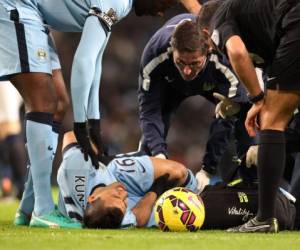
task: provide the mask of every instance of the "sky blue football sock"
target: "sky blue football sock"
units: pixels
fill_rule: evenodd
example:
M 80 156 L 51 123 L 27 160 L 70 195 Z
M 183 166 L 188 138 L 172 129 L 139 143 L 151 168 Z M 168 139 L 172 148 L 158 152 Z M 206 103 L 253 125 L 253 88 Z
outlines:
M 18 209 L 22 211 L 24 213 L 28 215 L 31 215 L 33 211 L 34 207 L 34 195 L 32 179 L 30 165 L 30 161 L 28 156 L 27 141 L 26 136 L 26 132 L 25 134 L 25 147 L 27 155 L 27 169 L 25 179 L 24 189 L 20 203 Z M 25 127 L 27 121 L 25 116 Z
M 20 200 L 19 210 L 28 215 L 29 215 L 33 212 L 34 206 L 34 195 L 32 179 L 30 167 L 30 163 L 28 162 L 25 186 L 21 201 Z M 61 125 L 61 123 L 57 122 L 53 122 L 52 134 L 53 140 L 53 158 L 55 154 L 55 153 L 58 143 L 58 138 Z M 26 147 L 27 149 L 27 144 Z
M 191 190 L 192 191 L 197 192 L 197 181 L 194 175 L 191 170 L 187 169 L 188 173 L 184 184 L 183 183 L 183 187 L 185 187 Z
M 32 178 L 30 169 L 30 165 L 28 165 L 27 168 L 27 176 L 25 184 L 25 186 L 21 201 L 20 200 L 19 210 L 28 215 L 31 215 L 33 211 L 34 207 L 34 196 Z
M 54 148 L 53 143 L 53 133 L 52 131 L 53 115 L 48 113 L 36 112 L 26 113 L 26 134 L 28 153 L 31 165 L 31 172 L 33 185 L 34 195 L 34 212 L 36 216 L 39 216 L 51 212 L 54 208 L 54 204 L 52 199 L 51 190 L 51 182 L 50 180 L 52 167 L 53 153 Z

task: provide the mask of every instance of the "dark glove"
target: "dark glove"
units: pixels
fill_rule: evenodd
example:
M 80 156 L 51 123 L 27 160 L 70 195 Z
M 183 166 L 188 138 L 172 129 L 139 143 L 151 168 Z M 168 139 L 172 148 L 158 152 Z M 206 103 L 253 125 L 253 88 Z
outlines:
M 79 123 L 75 122 L 74 125 L 74 133 L 78 143 L 81 148 L 82 153 L 83 151 L 85 161 L 88 161 L 88 156 L 90 156 L 92 163 L 92 164 L 97 170 L 99 167 L 99 165 L 98 158 L 93 149 L 92 148 L 87 131 L 86 124 L 87 123 Z
M 156 193 L 158 197 L 164 193 L 166 191 L 172 188 L 177 186 L 177 180 L 169 180 L 169 174 L 165 174 L 157 178 L 153 183 L 151 187 L 148 192 L 152 192 L 151 191 Z
M 102 142 L 101 135 L 101 127 L 100 120 L 98 119 L 89 119 L 88 121 L 89 129 L 89 133 L 91 141 L 93 142 L 96 147 L 98 151 L 98 155 L 100 156 L 105 154 L 104 146 Z

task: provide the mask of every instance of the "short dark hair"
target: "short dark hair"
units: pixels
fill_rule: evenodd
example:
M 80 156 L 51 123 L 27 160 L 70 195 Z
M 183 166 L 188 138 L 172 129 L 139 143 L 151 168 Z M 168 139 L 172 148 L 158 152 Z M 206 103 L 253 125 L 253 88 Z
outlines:
M 171 41 L 171 46 L 175 49 L 181 52 L 191 52 L 200 51 L 203 55 L 207 54 L 208 50 L 209 50 L 208 35 L 198 29 L 197 25 L 198 24 L 194 22 L 189 20 L 186 20 L 179 24 L 175 29 L 172 36 Z
M 83 221 L 84 226 L 87 228 L 95 228 L 95 229 L 99 228 L 104 229 L 113 229 L 120 228 L 122 220 L 124 216 L 123 212 L 118 208 L 114 207 L 112 207 L 104 208 L 100 198 L 97 199 L 97 200 L 92 203 L 88 203 L 88 204 L 84 212 Z
M 211 0 L 203 4 L 201 8 L 198 16 L 197 19 L 198 28 L 201 30 L 206 29 L 211 33 L 211 22 L 214 15 L 216 11 L 219 7 L 224 1 L 225 0 Z

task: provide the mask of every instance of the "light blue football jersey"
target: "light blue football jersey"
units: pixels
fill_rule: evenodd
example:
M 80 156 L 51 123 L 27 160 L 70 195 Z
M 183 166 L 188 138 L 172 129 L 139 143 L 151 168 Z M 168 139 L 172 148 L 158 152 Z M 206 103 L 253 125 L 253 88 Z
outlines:
M 86 206 L 88 197 L 93 187 L 101 183 L 107 185 L 117 181 L 116 179 L 107 168 L 103 167 L 97 170 L 92 166 L 91 161 L 85 161 L 83 155 L 78 147 L 72 147 L 65 152 L 63 156 L 63 160 L 57 174 L 57 181 L 60 189 L 59 206 L 60 211 L 64 214 L 73 217 L 72 215 L 76 215 L 77 219 L 83 216 L 83 212 Z
M 81 32 L 83 28 L 86 18 L 88 15 L 91 8 L 95 7 L 105 13 L 111 11 L 115 14 L 116 22 L 119 21 L 128 15 L 133 5 L 133 0 L 17 0 L 4 0 L 7 6 L 16 6 L 19 12 L 20 18 L 25 19 L 43 20 L 47 25 L 56 30 L 68 32 Z
M 136 224 L 136 218 L 131 210 L 150 188 L 153 183 L 154 175 L 152 163 L 149 156 L 133 157 L 123 157 L 117 158 L 112 161 L 105 167 L 101 167 L 97 170 L 93 167 L 91 161 L 86 162 L 79 148 L 73 147 L 64 152 L 62 164 L 59 169 L 57 179 L 60 190 L 59 204 L 59 210 L 64 214 L 72 218 L 81 219 L 83 216 L 84 210 L 86 206 L 88 197 L 95 186 L 99 184 L 103 184 L 108 185 L 114 182 L 118 181 L 124 184 L 128 193 L 128 206 L 122 222 L 122 227 L 135 226 Z

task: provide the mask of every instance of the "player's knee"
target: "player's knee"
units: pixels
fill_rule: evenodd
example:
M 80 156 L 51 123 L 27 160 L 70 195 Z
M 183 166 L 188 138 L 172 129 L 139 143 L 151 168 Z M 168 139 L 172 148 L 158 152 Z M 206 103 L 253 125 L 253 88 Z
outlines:
M 275 130 L 284 131 L 291 117 L 291 115 L 287 114 L 282 115 L 278 114 L 274 114 L 271 112 L 266 112 L 266 111 L 261 113 L 260 122 L 260 129 L 263 130 L 271 129 Z
M 276 94 L 271 91 L 268 97 L 268 94 L 266 98 L 266 103 L 263 107 L 260 113 L 260 129 L 267 130 L 265 129 L 270 129 L 282 131 L 285 129 L 293 115 L 295 109 L 298 105 L 298 101 L 296 101 L 293 95 L 283 95 L 282 98 L 287 101 L 284 101 L 278 102 L 278 97 L 280 100 L 281 94 Z

